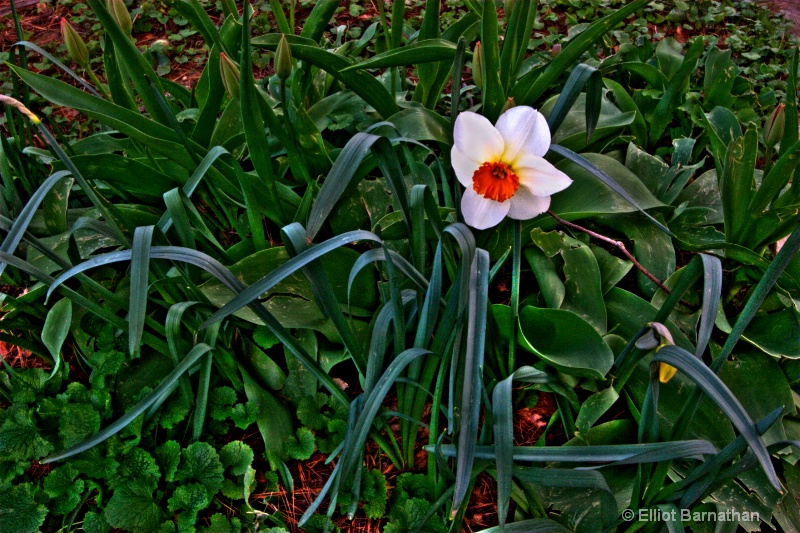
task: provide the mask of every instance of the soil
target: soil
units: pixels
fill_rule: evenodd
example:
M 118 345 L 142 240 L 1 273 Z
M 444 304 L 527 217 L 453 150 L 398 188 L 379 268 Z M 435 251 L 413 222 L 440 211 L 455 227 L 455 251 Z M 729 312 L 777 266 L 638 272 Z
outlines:
M 785 13 L 787 18 L 788 19 L 794 22 L 794 30 L 796 34 L 800 35 L 800 0 L 767 0 L 765 3 L 771 8 L 776 11 Z

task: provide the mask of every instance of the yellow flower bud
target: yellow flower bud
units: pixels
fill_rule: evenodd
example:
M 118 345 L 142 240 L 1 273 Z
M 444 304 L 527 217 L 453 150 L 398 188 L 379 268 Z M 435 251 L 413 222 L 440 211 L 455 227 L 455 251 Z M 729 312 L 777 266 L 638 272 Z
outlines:
M 240 72 L 238 67 L 225 53 L 220 53 L 220 71 L 223 84 L 229 96 L 235 98 L 239 98 L 240 84 Z
M 88 65 L 89 59 L 89 53 L 86 45 L 78 33 L 63 16 L 60 23 L 61 34 L 69 55 L 72 60 L 79 65 L 84 67 Z
M 274 67 L 276 74 L 280 80 L 284 81 L 291 76 L 293 65 L 293 60 L 291 48 L 284 34 L 282 35 L 276 51 Z
M 30 119 L 33 124 L 37 125 L 41 122 L 39 118 L 19 101 L 11 97 L 0 94 L 0 104 L 4 105 L 8 105 L 16 109 Z
M 112 17 L 117 24 L 126 35 L 130 36 L 132 31 L 132 21 L 128 10 L 123 0 L 108 0 L 108 8 Z

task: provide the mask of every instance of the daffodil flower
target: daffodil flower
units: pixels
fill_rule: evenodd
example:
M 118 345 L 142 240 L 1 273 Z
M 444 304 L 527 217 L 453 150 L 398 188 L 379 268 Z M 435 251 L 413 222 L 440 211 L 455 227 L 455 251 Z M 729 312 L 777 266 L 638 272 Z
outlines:
M 531 219 L 549 209 L 551 195 L 563 190 L 573 183 L 571 179 L 543 158 L 551 145 L 551 136 L 546 120 L 538 111 L 526 106 L 518 106 L 510 109 L 501 115 L 494 127 L 487 118 L 472 112 L 463 112 L 458 115 L 454 130 L 454 146 L 451 152 L 451 162 L 457 177 L 466 189 L 462 199 L 462 213 L 467 224 L 477 229 L 485 229 L 497 225 L 507 216 L 514 219 L 523 220 Z

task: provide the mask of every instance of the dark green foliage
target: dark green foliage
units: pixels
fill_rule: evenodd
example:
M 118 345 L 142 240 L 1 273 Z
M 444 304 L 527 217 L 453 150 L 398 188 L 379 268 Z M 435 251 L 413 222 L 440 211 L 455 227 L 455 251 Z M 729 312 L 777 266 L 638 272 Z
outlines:
M 33 494 L 33 487 L 29 484 L 20 484 L 0 492 L 0 530 L 4 531 L 24 533 L 35 533 L 43 523 L 48 511 L 46 506 L 36 503 Z

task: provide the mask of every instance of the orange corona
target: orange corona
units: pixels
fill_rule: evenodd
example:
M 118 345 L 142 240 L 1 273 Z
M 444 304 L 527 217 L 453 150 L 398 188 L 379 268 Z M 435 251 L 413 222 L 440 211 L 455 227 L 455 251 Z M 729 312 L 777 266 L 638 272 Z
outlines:
M 473 189 L 479 194 L 488 199 L 500 202 L 504 202 L 514 196 L 519 187 L 519 178 L 508 165 L 501 162 L 492 162 L 490 163 L 484 163 L 473 173 Z

